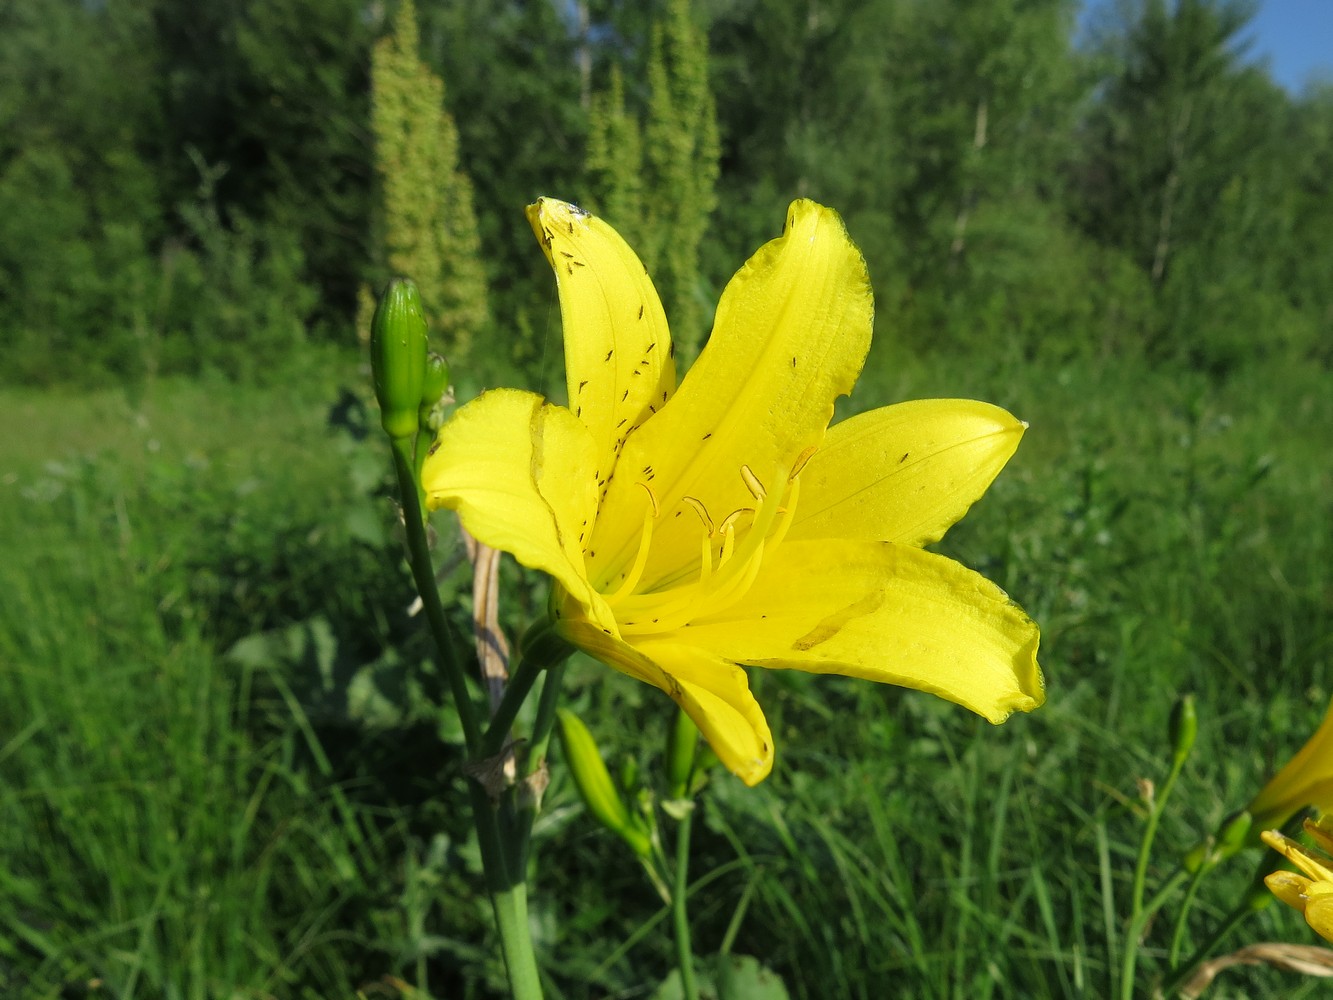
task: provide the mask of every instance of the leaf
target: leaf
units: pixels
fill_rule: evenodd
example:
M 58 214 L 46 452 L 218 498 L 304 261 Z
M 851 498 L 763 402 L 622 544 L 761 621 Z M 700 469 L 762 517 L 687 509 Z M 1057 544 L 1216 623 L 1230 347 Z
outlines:
M 696 977 L 700 1000 L 789 1000 L 789 994 L 782 979 L 778 974 L 762 965 L 759 960 L 751 956 L 737 955 L 718 955 L 696 959 Z M 681 984 L 679 969 L 673 969 L 652 995 L 651 1000 L 683 1000 L 684 994 Z
M 718 955 L 714 960 L 716 989 L 719 1000 L 789 1000 L 789 994 L 780 975 L 764 966 L 754 956 L 734 955 Z

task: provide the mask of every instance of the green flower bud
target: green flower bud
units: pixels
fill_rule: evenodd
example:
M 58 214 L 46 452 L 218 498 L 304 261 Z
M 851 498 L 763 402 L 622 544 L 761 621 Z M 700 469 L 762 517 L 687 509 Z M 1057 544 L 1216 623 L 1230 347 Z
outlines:
M 1197 736 L 1198 725 L 1193 694 L 1187 694 L 1178 699 L 1173 707 L 1170 717 L 1169 732 L 1173 750 L 1173 758 L 1176 764 L 1183 763 L 1191 751 Z
M 667 764 L 668 794 L 671 799 L 685 798 L 689 793 L 690 778 L 693 769 L 699 733 L 697 728 L 686 712 L 677 710 L 674 723 L 668 735 L 667 748 Z
M 641 857 L 648 857 L 651 850 L 650 838 L 628 810 L 611 777 L 589 730 L 573 712 L 562 708 L 557 710 L 560 738 L 566 760 L 581 797 L 592 816 L 606 828 L 620 837 Z
M 1217 834 L 1215 852 L 1219 861 L 1228 858 L 1242 850 L 1247 844 L 1252 826 L 1252 817 L 1248 811 L 1243 810 L 1226 819 Z
M 1198 872 L 1206 866 L 1210 868 L 1214 865 L 1212 860 L 1214 844 L 1214 839 L 1211 836 L 1198 844 L 1187 853 L 1182 860 L 1182 867 L 1192 875 Z
M 451 373 L 447 360 L 437 353 L 429 352 L 426 358 L 419 412 L 421 423 L 425 423 L 430 413 L 444 396 L 448 388 Z
M 418 429 L 426 366 L 426 322 L 417 289 L 410 280 L 394 279 L 387 287 L 378 304 L 371 325 L 371 361 L 373 382 L 381 410 L 381 422 L 386 434 L 395 439 L 413 437 Z
M 628 794 L 634 793 L 639 787 L 639 767 L 637 759 L 628 753 L 622 757 L 619 779 L 620 788 Z
M 1252 818 L 1248 811 L 1242 810 L 1226 818 L 1216 832 L 1195 846 L 1182 860 L 1182 867 L 1192 875 L 1201 870 L 1209 870 L 1238 853 L 1247 846 L 1252 824 Z

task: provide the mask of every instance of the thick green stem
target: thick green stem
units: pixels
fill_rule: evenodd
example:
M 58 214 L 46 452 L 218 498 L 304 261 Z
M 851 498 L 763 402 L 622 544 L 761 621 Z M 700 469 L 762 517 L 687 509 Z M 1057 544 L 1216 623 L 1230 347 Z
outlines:
M 507 862 L 505 848 L 501 836 L 498 812 L 479 782 L 468 781 L 487 885 L 499 934 L 512 996 L 516 1000 L 542 1000 L 542 989 L 532 944 L 527 910 L 526 889 L 522 870 L 516 870 Z
M 403 510 L 410 566 L 436 646 L 438 662 L 448 680 L 463 731 L 469 757 L 475 758 L 481 742 L 481 734 L 465 676 L 459 643 L 445 615 L 438 595 L 414 469 L 411 438 L 391 438 L 395 466 Z
M 527 794 L 519 801 L 519 812 L 513 824 L 514 833 L 511 839 L 511 862 L 517 871 L 526 872 L 532 826 L 540 804 L 540 791 L 533 787 L 532 778 L 544 763 L 553 730 L 565 666 L 563 661 L 547 669 L 539 701 L 523 777 Z
M 410 566 L 435 643 L 440 667 L 448 679 L 463 730 L 469 760 L 474 763 L 501 750 L 511 722 L 539 670 L 520 670 L 514 681 L 524 688 L 501 701 L 505 719 L 498 715 L 483 737 L 467 683 L 459 642 L 444 613 L 436 587 L 416 478 L 411 438 L 391 438 L 404 516 Z M 467 780 L 487 885 L 514 1000 L 542 1000 L 542 989 L 529 929 L 524 868 L 510 863 L 515 837 L 512 830 L 502 831 L 498 810 L 479 781 Z M 504 794 L 512 800 L 512 788 Z M 491 743 L 498 744 L 487 754 Z
M 482 740 L 479 755 L 483 759 L 492 757 L 501 752 L 506 738 L 520 709 L 543 668 L 526 659 L 520 659 L 519 663 L 506 686 L 499 704 Z
M 676 840 L 676 860 L 673 885 L 671 895 L 671 905 L 676 947 L 677 963 L 681 978 L 683 1000 L 698 1000 L 698 990 L 695 978 L 687 907 L 690 836 L 693 814 L 691 809 L 678 824 Z
M 566 663 L 562 661 L 549 668 L 539 699 L 530 742 L 525 775 L 531 776 L 544 764 L 553 730 Z

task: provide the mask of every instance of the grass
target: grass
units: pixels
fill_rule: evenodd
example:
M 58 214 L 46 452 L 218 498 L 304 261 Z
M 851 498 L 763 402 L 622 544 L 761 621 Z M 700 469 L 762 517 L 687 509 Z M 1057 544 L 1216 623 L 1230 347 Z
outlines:
M 0 993 L 23 997 L 345 997 L 498 995 L 499 983 L 453 740 L 430 709 L 437 691 L 412 619 L 377 442 L 329 425 L 330 409 L 358 372 L 335 365 L 292 375 L 285 390 L 173 381 L 93 395 L 0 392 L 0 527 L 8 543 L 0 568 Z M 1049 704 L 996 729 L 923 695 L 835 679 L 770 673 L 754 680 L 779 744 L 777 772 L 756 791 L 715 779 L 694 835 L 696 951 L 757 955 L 800 998 L 1113 996 L 1141 816 L 1139 779 L 1159 782 L 1167 772 L 1167 714 L 1179 693 L 1197 695 L 1202 734 L 1162 827 L 1150 880 L 1157 881 L 1311 733 L 1329 699 L 1333 594 L 1327 373 L 1294 363 L 1257 364 L 1222 381 L 1131 361 L 899 358 L 879 344 L 849 409 L 930 395 L 978 396 L 1007 406 L 1032 424 L 1018 457 L 940 548 L 996 579 L 1042 624 Z M 553 997 L 647 997 L 671 967 L 662 909 L 633 862 L 587 820 L 558 765 L 537 830 L 533 922 Z M 581 659 L 570 667 L 569 697 L 613 757 L 656 769 L 668 717 L 654 693 Z M 1224 972 L 1210 997 L 1313 996 L 1318 984 L 1263 968 Z M 1248 883 L 1256 851 L 1206 883 L 1189 930 L 1197 942 Z M 1297 914 L 1272 907 L 1234 940 L 1312 940 Z M 510 626 L 539 606 L 543 586 L 508 567 Z M 1162 969 L 1170 919 L 1150 926 L 1140 967 L 1143 996 Z M 338 425 L 356 428 L 357 407 L 345 404 Z

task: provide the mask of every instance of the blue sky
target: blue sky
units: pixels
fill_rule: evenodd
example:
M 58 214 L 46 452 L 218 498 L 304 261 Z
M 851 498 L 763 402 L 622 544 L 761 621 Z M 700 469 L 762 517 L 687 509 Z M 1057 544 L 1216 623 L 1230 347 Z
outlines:
M 1267 62 L 1272 78 L 1291 93 L 1299 93 L 1308 79 L 1317 74 L 1333 83 L 1333 0 L 1258 0 L 1256 15 L 1242 37 L 1252 42 L 1246 54 L 1250 60 Z M 1097 11 L 1112 4 L 1116 0 L 1083 0 L 1083 9 L 1078 22 L 1085 28 L 1097 19 Z
M 1258 12 L 1246 34 L 1254 40 L 1249 53 L 1252 58 L 1267 58 L 1271 74 L 1277 82 L 1293 93 L 1298 92 L 1311 74 L 1320 71 L 1325 78 L 1333 81 L 1333 0 L 1261 0 Z

